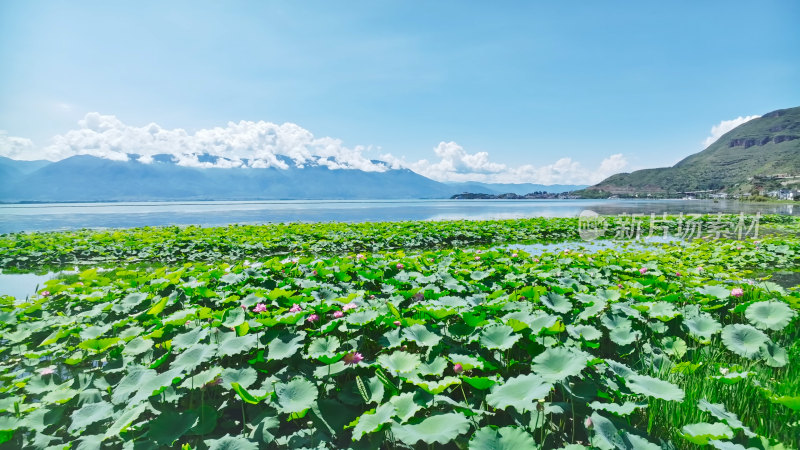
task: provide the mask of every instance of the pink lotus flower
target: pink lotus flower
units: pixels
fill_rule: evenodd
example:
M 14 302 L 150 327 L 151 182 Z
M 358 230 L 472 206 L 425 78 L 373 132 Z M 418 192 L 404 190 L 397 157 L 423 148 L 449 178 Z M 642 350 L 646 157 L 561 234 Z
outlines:
M 40 375 L 44 376 L 45 375 L 50 375 L 56 372 L 54 366 L 50 366 L 48 367 L 47 367 L 40 369 L 39 370 Z
M 253 310 L 253 312 L 258 313 L 265 312 L 267 309 L 265 304 L 263 303 L 258 303 Z
M 402 270 L 404 267 L 405 266 L 401 263 L 397 263 L 396 266 L 397 269 Z
M 396 320 L 392 323 L 396 326 L 400 326 L 401 324 L 402 323 L 398 320 Z
M 370 298 L 371 299 L 375 299 L 375 295 L 370 295 L 369 299 Z
M 731 291 L 731 295 L 738 298 L 743 296 L 744 294 L 744 292 L 742 288 L 733 288 Z
M 642 275 L 646 273 L 648 269 L 643 267 L 639 269 L 640 274 L 642 274 Z
M 623 288 L 623 285 L 622 284 L 618 284 L 617 287 L 621 289 Z
M 362 354 L 358 352 L 353 352 L 346 355 L 345 355 L 343 359 L 345 364 L 348 365 L 355 365 L 362 361 L 364 359 Z
M 584 422 L 585 427 L 587 428 L 591 428 L 593 425 L 593 423 L 590 417 L 587 417 Z
M 356 258 L 359 259 L 365 259 L 365 255 L 359 253 L 359 254 L 356 255 Z
M 318 271 L 317 270 L 313 270 L 312 274 L 313 276 L 317 276 L 318 275 Z
M 319 321 L 320 317 L 316 314 L 312 314 L 308 316 L 306 320 L 311 323 Z
M 702 272 L 704 270 L 702 266 L 700 266 L 696 269 L 700 272 Z
M 510 256 L 513 258 L 517 258 L 518 256 L 518 254 L 516 253 L 514 253 Z
M 302 311 L 303 308 L 299 305 L 297 304 L 293 304 L 289 311 L 290 312 L 294 313 Z
M 342 308 L 343 311 L 347 311 L 350 310 L 358 308 L 356 307 L 358 306 L 354 303 L 350 302 L 350 303 L 345 304 Z
M 675 275 L 679 277 L 683 276 L 681 274 L 681 272 L 676 272 L 676 273 Z
M 45 290 L 46 291 L 42 291 L 41 294 L 43 297 L 47 297 L 51 295 L 51 293 L 50 292 Z
M 482 252 L 483 251 L 479 249 L 475 252 L 478 254 L 481 254 Z
M 454 373 L 459 374 L 463 373 L 464 371 L 462 364 L 458 363 L 456 363 L 453 367 L 453 369 Z
M 477 261 L 481 259 L 480 256 L 475 256 L 474 260 L 475 259 Z
M 241 305 L 240 305 L 243 310 L 246 310 L 247 308 L 247 306 L 243 304 Z
M 537 258 L 534 258 L 533 261 L 538 263 L 539 262 L 541 261 Z
M 333 317 L 336 318 L 340 318 L 344 316 L 344 313 L 341 311 L 337 311 L 333 312 Z

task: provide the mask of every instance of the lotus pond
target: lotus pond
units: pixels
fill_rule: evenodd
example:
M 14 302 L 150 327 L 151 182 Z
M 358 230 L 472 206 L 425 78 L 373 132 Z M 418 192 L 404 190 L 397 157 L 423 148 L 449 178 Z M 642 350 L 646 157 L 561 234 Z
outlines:
M 7 448 L 253 449 L 262 448 L 677 449 L 681 448 L 756 449 L 798 448 L 800 432 L 800 292 L 789 283 L 774 283 L 768 273 L 790 274 L 800 268 L 800 247 L 796 219 L 767 219 L 775 234 L 754 240 L 700 239 L 679 243 L 626 242 L 611 246 L 522 246 L 577 238 L 576 219 L 534 219 L 480 222 L 413 222 L 370 224 L 297 224 L 215 228 L 177 227 L 54 233 L 25 233 L 0 236 L 0 266 L 4 271 L 49 270 L 68 264 L 70 272 L 48 281 L 28 300 L 0 295 L 0 446 Z

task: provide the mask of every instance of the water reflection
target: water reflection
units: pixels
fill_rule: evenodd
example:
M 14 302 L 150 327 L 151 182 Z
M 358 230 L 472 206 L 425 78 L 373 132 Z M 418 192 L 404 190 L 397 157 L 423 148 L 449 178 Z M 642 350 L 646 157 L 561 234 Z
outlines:
M 8 274 L 0 272 L 0 296 L 5 295 L 9 295 L 17 299 L 17 303 L 21 303 L 27 298 L 33 295 L 44 285 L 46 281 L 56 278 L 58 274 L 53 272 L 49 272 L 43 275 L 30 273 L 18 274 Z

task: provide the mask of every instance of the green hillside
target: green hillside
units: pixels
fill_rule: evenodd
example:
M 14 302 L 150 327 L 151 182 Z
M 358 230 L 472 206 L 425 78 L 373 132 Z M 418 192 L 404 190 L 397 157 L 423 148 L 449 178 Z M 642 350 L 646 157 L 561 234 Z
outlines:
M 727 133 L 703 151 L 686 158 L 672 167 L 640 170 L 630 173 L 617 174 L 586 190 L 587 197 L 605 194 L 629 195 L 640 194 L 678 195 L 683 192 L 710 190 L 732 192 L 747 192 L 758 187 L 772 189 L 793 181 L 800 182 L 800 178 L 784 178 L 785 175 L 800 177 L 800 106 L 771 112 L 741 125 Z

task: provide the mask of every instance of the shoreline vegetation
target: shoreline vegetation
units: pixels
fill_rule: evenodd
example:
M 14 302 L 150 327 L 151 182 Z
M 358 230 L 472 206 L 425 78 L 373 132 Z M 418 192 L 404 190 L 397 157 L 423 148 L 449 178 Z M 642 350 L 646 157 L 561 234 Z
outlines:
M 672 215 L 653 224 L 607 215 L 588 225 L 573 217 L 478 221 L 280 224 L 215 227 L 154 227 L 92 231 L 13 233 L 0 236 L 0 267 L 6 273 L 68 269 L 25 300 L 0 295 L 0 448 L 40 448 L 70 444 L 88 448 L 399 448 L 691 449 L 709 445 L 718 449 L 753 448 L 762 450 L 796 448 L 800 434 L 800 293 L 794 276 L 771 279 L 771 273 L 794 273 L 800 266 L 800 219 L 790 216 L 762 215 L 757 238 L 752 217 L 745 225 L 744 238 L 735 239 L 739 215 L 713 215 L 688 222 Z M 606 248 L 580 247 L 582 231 L 602 225 L 595 237 L 615 242 Z M 666 232 L 678 238 L 672 242 L 650 242 L 629 238 Z M 536 249 L 528 244 L 573 242 L 577 247 Z

